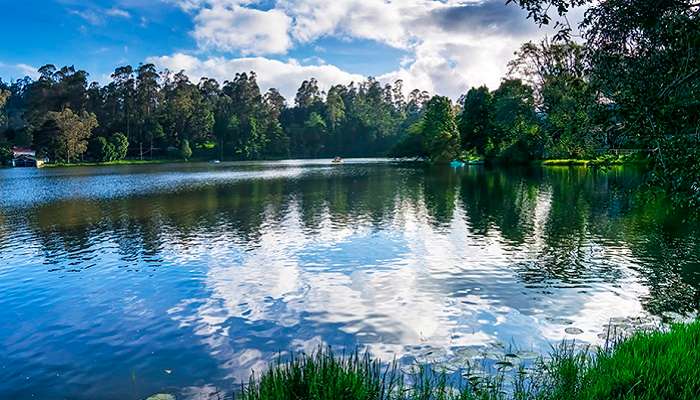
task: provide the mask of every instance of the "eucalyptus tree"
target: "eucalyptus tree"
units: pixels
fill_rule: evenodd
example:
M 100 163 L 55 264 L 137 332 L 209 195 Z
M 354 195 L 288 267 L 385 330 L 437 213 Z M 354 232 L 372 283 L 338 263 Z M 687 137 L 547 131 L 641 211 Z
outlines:
M 253 159 L 258 158 L 262 155 L 267 144 L 267 138 L 265 134 L 263 98 L 258 84 L 255 72 L 236 74 L 233 80 L 225 82 L 222 89 L 223 93 L 230 98 L 230 113 L 227 126 L 233 138 L 235 156 L 244 159 Z
M 271 88 L 266 93 L 263 99 L 266 117 L 266 125 L 267 147 L 264 155 L 277 158 L 289 157 L 289 138 L 283 128 L 280 120 L 282 113 L 286 107 L 286 100 L 276 88 Z
M 154 64 L 148 63 L 146 64 L 140 64 L 136 70 L 135 87 L 135 116 L 138 134 L 138 150 L 139 158 L 143 159 L 144 150 L 143 149 L 144 142 L 148 143 L 149 149 L 148 153 L 152 156 L 155 141 L 161 139 L 163 130 L 158 120 L 157 116 L 158 108 L 162 105 L 163 99 L 160 83 L 160 76 Z
M 109 87 L 111 91 L 114 112 L 113 116 L 113 128 L 124 131 L 129 141 L 136 142 L 133 136 L 134 132 L 136 92 L 134 70 L 131 65 L 124 65 L 116 68 L 111 76 L 112 82 Z

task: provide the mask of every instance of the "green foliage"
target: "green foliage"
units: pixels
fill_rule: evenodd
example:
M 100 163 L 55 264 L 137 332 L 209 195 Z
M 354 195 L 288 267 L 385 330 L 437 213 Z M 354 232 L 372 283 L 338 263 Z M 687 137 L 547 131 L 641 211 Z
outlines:
M 608 146 L 620 144 L 638 148 L 653 149 L 656 181 L 680 198 L 689 196 L 690 202 L 697 204 L 697 174 L 697 142 L 682 146 L 676 145 L 686 137 L 698 134 L 700 123 L 700 51 L 700 16 L 697 2 L 690 0 L 673 0 L 660 2 L 649 0 L 608 0 L 596 2 L 588 0 L 508 0 L 519 3 L 535 21 L 546 24 L 553 19 L 548 10 L 556 10 L 557 16 L 564 17 L 574 7 L 587 5 L 587 12 L 579 27 L 585 42 L 585 52 L 567 51 L 566 55 L 576 55 L 577 63 L 549 62 L 560 60 L 571 61 L 570 57 L 558 57 L 561 53 L 556 49 L 576 49 L 576 45 L 567 44 L 552 46 L 543 54 L 545 58 L 532 58 L 540 65 L 565 65 L 575 74 L 554 72 L 549 86 L 543 93 L 549 92 L 557 100 L 551 124 L 566 137 L 558 146 L 559 154 L 579 155 L 589 147 L 591 138 Z M 558 38 L 568 38 L 572 28 L 561 17 L 557 25 L 561 30 Z M 672 161 L 674 158 L 686 161 L 684 167 Z M 590 128 L 574 134 L 581 126 Z M 581 142 L 587 145 L 581 150 Z
M 267 138 L 266 133 L 255 118 L 250 118 L 248 121 L 248 125 L 244 131 L 245 133 L 241 139 L 241 143 L 238 148 L 237 151 L 243 158 L 251 160 L 260 158 L 267 145 Z
M 449 98 L 440 96 L 435 96 L 427 103 L 425 114 L 423 120 L 422 134 L 424 138 L 425 145 L 430 161 L 434 163 L 448 162 L 455 159 L 459 151 L 459 134 L 456 123 L 453 107 Z
M 419 118 L 428 99 L 427 93 L 415 89 L 406 100 L 401 82 L 384 86 L 372 77 L 361 83 L 333 86 L 325 97 L 314 78 L 303 82 L 295 97 L 293 106 L 289 107 L 281 94 L 273 88 L 263 95 L 260 91 L 255 72 L 239 73 L 221 85 L 214 79 L 204 78 L 195 84 L 183 73 L 158 72 L 154 65 L 146 63 L 135 67 L 127 65 L 116 68 L 107 86 L 87 82 L 87 72 L 70 67 L 57 68 L 52 65 L 41 66 L 36 82 L 29 79 L 15 82 L 10 85 L 0 84 L 0 91 L 7 104 L 0 116 L 0 134 L 7 131 L 12 144 L 34 146 L 56 162 L 66 157 L 57 155 L 56 127 L 45 119 L 49 112 L 62 112 L 68 107 L 77 114 L 84 111 L 95 115 L 100 124 L 95 129 L 95 136 L 108 138 L 120 131 L 126 138 L 129 146 L 128 153 L 151 158 L 164 155 L 187 139 L 197 150 L 202 143 L 216 142 L 218 158 L 249 159 L 291 157 L 348 156 L 384 156 L 405 134 L 405 130 Z
M 673 194 L 674 200 L 678 203 L 691 208 L 700 206 L 700 137 L 687 135 L 671 137 L 662 141 L 660 147 L 655 156 L 656 161 L 653 171 L 653 182 L 666 189 Z
M 108 141 L 105 137 L 99 136 L 91 139 L 88 149 L 89 153 L 93 159 L 99 162 L 107 162 L 111 161 L 115 159 L 115 149 L 113 144 Z
M 12 146 L 10 143 L 4 142 L 0 142 L 0 165 L 6 165 L 10 163 L 12 159 L 13 155 L 12 150 Z
M 429 155 L 423 135 L 424 125 L 424 121 L 421 119 L 413 124 L 407 129 L 408 133 L 401 142 L 398 143 L 392 150 L 390 154 L 392 157 L 401 158 L 429 159 Z
M 455 115 L 451 101 L 447 97 L 435 96 L 426 103 L 424 115 L 407 129 L 408 133 L 393 149 L 391 153 L 394 157 L 425 159 L 432 163 L 444 163 L 449 162 L 457 158 L 460 152 L 460 137 L 455 119 Z
M 536 106 L 542 114 L 542 129 L 544 136 L 545 158 L 591 158 L 596 150 L 607 145 L 600 129 L 594 125 L 594 121 L 600 109 L 594 88 L 589 84 L 588 67 L 585 56 L 585 47 L 574 43 L 550 43 L 546 39 L 538 44 L 530 42 L 524 44 L 510 63 L 511 73 L 522 76 L 536 89 Z
M 459 119 L 459 129 L 461 137 L 461 145 L 464 150 L 474 150 L 479 154 L 485 154 L 486 142 L 493 134 L 494 129 L 493 124 L 493 95 L 486 86 L 482 86 L 478 88 L 472 88 L 459 100 L 462 107 L 462 112 Z
M 487 157 L 494 160 L 516 163 L 524 163 L 541 156 L 542 141 L 540 124 L 535 115 L 535 108 L 532 88 L 518 79 L 504 79 L 497 90 L 490 92 L 486 87 L 474 88 L 470 89 L 467 94 L 460 99 L 462 110 L 459 120 L 462 151 L 472 152 L 474 157 Z
M 100 162 L 109 162 L 123 160 L 126 156 L 128 149 L 128 142 L 126 136 L 120 133 L 115 133 L 108 139 L 104 137 L 100 136 L 95 137 L 90 140 L 88 148 L 88 152 L 93 160 Z
M 149 118 L 145 120 L 143 128 L 143 137 L 146 142 L 150 143 L 151 146 L 153 146 L 154 142 L 159 141 L 165 138 L 165 133 L 163 127 L 159 121 L 155 118 Z
M 594 353 L 566 342 L 555 348 L 547 359 L 540 359 L 527 369 L 522 367 L 510 374 L 497 371 L 491 375 L 470 375 L 467 367 L 465 373 L 470 379 L 460 381 L 426 366 L 418 368 L 415 373 L 407 374 L 395 363 L 383 364 L 367 355 L 336 356 L 329 350 L 320 350 L 310 355 L 298 354 L 285 363 L 280 359 L 268 370 L 259 376 L 253 375 L 248 384 L 240 389 L 240 398 L 244 400 L 333 399 L 410 400 L 465 400 L 476 399 L 503 400 L 510 399 L 525 400 L 664 399 L 695 400 L 700 392 L 700 374 L 695 365 L 700 356 L 700 321 L 686 325 L 674 325 L 669 333 L 656 331 L 636 334 L 607 349 Z
M 186 161 L 190 159 L 192 155 L 192 151 L 190 147 L 189 142 L 187 139 L 183 139 L 180 146 L 180 156 Z
M 555 364 L 549 366 L 554 383 L 550 398 L 590 400 L 599 399 L 635 399 L 639 400 L 666 399 L 696 399 L 700 393 L 700 373 L 696 365 L 696 360 L 700 359 L 700 323 L 674 325 L 668 333 L 659 332 L 639 333 L 615 346 L 611 350 L 599 352 L 595 357 L 588 357 L 573 353 L 559 358 Z
M 7 101 L 11 95 L 11 93 L 9 90 L 3 89 L 1 85 L 0 88 L 0 127 L 4 127 L 7 123 L 7 117 L 4 110 Z M 0 85 L 3 83 L 0 80 Z
M 540 127 L 535 117 L 533 93 L 533 89 L 518 79 L 505 79 L 493 95 L 493 120 L 494 134 L 492 140 L 495 154 L 487 154 L 508 162 L 523 163 L 541 156 L 541 142 Z
M 39 153 L 47 155 L 52 159 L 69 163 L 80 157 L 86 152 L 88 145 L 88 141 L 92 134 L 92 132 L 98 125 L 97 120 L 94 114 L 83 112 L 79 114 L 74 113 L 70 108 L 67 108 L 60 112 L 49 112 L 46 116 L 44 122 L 36 132 L 35 142 L 39 148 Z
M 112 145 L 114 149 L 114 158 L 109 161 L 122 160 L 126 157 L 128 150 L 129 143 L 127 138 L 124 134 L 117 132 L 111 136 L 109 140 Z

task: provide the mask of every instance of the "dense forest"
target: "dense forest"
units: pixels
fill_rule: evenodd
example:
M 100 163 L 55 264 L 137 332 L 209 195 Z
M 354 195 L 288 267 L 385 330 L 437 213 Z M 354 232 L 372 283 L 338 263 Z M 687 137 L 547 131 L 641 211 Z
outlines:
M 31 146 L 52 161 L 71 162 L 83 160 L 106 161 L 127 157 L 141 159 L 172 156 L 188 158 L 192 152 L 209 153 L 210 158 L 251 160 L 265 158 L 344 156 L 385 156 L 402 136 L 407 126 L 419 119 L 429 95 L 416 89 L 405 98 L 401 82 L 383 86 L 371 77 L 362 83 L 332 86 L 327 93 L 321 91 L 316 80 L 312 78 L 302 83 L 290 108 L 284 97 L 274 88 L 262 93 L 257 83 L 255 72 L 241 73 L 221 84 L 214 79 L 204 78 L 194 84 L 184 72 L 158 71 L 153 64 L 142 64 L 137 67 L 125 66 L 116 69 L 109 84 L 102 86 L 95 82 L 88 85 L 88 72 L 69 66 L 58 69 L 52 65 L 41 66 L 37 81 L 27 78 L 0 86 L 4 105 L 0 132 L 6 145 Z
M 38 80 L 28 78 L 6 83 L 0 80 L 0 160 L 9 158 L 11 146 L 30 146 L 53 162 L 102 161 L 198 156 L 207 158 L 252 160 L 265 158 L 387 156 L 419 158 L 437 163 L 458 159 L 483 159 L 497 162 L 520 163 L 538 159 L 564 158 L 571 159 L 594 158 L 618 149 L 631 149 L 652 159 L 656 178 L 660 184 L 700 202 L 700 171 L 698 138 L 700 134 L 700 43 L 699 4 L 692 1 L 608 0 L 589 5 L 582 24 L 574 29 L 566 21 L 566 13 L 571 7 L 589 4 L 584 0 L 515 0 L 540 25 L 557 20 L 558 33 L 552 40 L 524 43 L 509 64 L 509 73 L 494 91 L 486 87 L 472 88 L 456 101 L 419 90 L 405 91 L 401 81 L 386 85 L 370 77 L 363 82 L 332 86 L 323 92 L 314 78 L 302 82 L 291 105 L 274 87 L 262 94 L 254 72 L 242 72 L 222 83 L 208 77 L 193 83 L 184 72 L 158 71 L 153 64 L 117 67 L 106 86 L 88 82 L 88 72 L 69 66 L 59 68 L 49 64 L 40 68 Z

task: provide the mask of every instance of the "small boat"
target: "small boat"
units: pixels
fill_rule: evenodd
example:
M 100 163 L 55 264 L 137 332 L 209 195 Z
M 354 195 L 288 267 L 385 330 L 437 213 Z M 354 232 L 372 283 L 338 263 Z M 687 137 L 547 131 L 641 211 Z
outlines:
M 213 160 L 209 162 L 215 164 L 219 164 L 222 162 L 219 160 Z
M 459 160 L 453 160 L 450 164 L 451 167 L 453 168 L 457 168 L 464 167 L 466 164 L 463 162 Z
M 343 163 L 343 159 L 340 157 L 335 157 L 332 161 L 333 164 L 341 164 Z

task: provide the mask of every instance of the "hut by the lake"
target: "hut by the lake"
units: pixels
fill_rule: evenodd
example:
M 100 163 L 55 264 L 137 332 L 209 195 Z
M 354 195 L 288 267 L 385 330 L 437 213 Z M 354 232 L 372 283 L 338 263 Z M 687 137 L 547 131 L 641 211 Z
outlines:
M 37 158 L 36 151 L 30 148 L 18 147 L 13 147 L 12 152 L 13 150 L 12 167 L 34 167 L 39 168 L 43 166 L 44 160 Z

